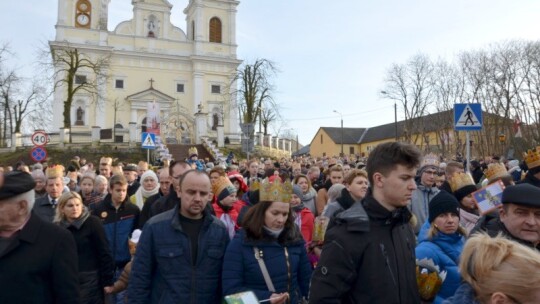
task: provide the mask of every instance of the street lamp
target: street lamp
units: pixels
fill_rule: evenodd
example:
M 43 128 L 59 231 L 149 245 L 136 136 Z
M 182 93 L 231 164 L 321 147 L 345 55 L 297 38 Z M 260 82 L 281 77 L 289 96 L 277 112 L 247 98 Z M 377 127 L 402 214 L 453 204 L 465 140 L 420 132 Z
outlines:
M 341 157 L 345 156 L 344 155 L 344 151 L 343 138 L 343 117 L 342 113 L 339 112 L 335 110 L 333 110 L 333 112 L 339 114 L 341 118 Z
M 397 104 L 395 98 L 394 100 L 394 112 L 395 120 L 394 124 L 395 128 L 395 140 L 397 143 L 398 139 L 398 134 L 397 117 Z M 381 91 L 380 93 L 384 95 L 388 95 L 389 94 L 385 91 Z

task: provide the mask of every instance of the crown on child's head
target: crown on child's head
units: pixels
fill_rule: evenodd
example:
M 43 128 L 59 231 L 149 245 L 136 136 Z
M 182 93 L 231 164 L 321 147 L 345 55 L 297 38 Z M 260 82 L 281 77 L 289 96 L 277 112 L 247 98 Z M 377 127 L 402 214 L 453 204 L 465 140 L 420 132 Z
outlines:
M 194 155 L 198 155 L 198 152 L 196 147 L 190 147 L 188 151 L 189 157 L 192 157 Z
M 288 181 L 282 183 L 280 179 L 277 178 L 272 182 L 269 181 L 267 177 L 260 183 L 259 190 L 260 201 L 277 202 L 275 201 L 289 203 L 291 199 L 292 195 L 292 184 Z
M 469 173 L 458 172 L 453 175 L 449 182 L 452 190 L 454 192 L 466 186 L 471 185 L 475 185 L 474 181 L 472 177 Z
M 537 146 L 536 149 L 532 150 L 528 150 L 527 153 L 523 153 L 524 159 L 526 164 L 529 169 L 540 166 L 540 146 Z

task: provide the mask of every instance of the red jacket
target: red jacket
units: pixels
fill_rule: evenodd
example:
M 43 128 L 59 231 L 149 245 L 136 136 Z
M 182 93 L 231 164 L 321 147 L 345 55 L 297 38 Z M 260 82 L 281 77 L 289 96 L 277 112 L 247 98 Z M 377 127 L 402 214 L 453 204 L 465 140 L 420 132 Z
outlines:
M 314 217 L 313 213 L 308 209 L 310 208 L 304 208 L 295 215 L 301 215 L 301 225 L 300 230 L 305 241 L 307 243 L 311 242 L 314 228 Z

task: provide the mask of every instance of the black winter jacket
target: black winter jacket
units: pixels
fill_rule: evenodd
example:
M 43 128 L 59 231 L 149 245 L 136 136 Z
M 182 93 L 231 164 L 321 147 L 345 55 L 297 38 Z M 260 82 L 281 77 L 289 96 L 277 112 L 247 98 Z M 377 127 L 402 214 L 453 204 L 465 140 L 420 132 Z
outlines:
M 312 277 L 310 292 L 310 303 L 383 303 L 388 304 L 421 303 L 417 287 L 415 267 L 415 237 L 409 221 L 411 217 L 410 211 L 405 207 L 397 209 L 391 212 L 386 209 L 371 196 L 367 196 L 360 204 L 355 204 L 350 208 L 337 216 L 335 226 L 327 231 L 321 257 Z

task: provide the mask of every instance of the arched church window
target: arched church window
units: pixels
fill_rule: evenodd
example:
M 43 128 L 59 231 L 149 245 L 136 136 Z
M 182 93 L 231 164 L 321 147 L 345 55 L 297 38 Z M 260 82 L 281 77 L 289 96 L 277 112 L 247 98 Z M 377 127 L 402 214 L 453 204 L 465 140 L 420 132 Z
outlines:
M 141 127 L 141 132 L 146 132 L 147 130 L 147 119 L 146 117 L 142 120 Z
M 191 25 L 191 29 L 192 31 L 191 36 L 192 40 L 195 40 L 195 23 L 192 19 Z
M 210 19 L 209 29 L 210 27 L 209 34 L 209 41 L 212 42 L 221 43 L 222 41 L 222 26 L 221 21 L 218 17 L 214 17 Z

